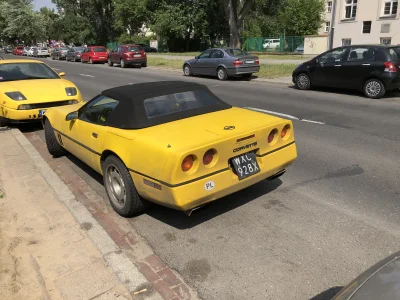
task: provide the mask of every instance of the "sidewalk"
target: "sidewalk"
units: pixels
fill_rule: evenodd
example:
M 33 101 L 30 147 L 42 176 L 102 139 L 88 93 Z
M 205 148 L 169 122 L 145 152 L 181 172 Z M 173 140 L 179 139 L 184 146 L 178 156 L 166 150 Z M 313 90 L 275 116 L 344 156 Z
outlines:
M 164 265 L 140 237 L 133 233 L 134 228 L 121 228 L 127 221 L 113 213 L 107 213 L 92 209 L 94 204 L 86 206 L 89 202 L 98 200 L 94 193 L 90 193 L 84 181 L 66 168 L 68 179 L 75 183 L 67 185 L 57 174 L 43 158 L 44 152 L 40 154 L 25 136 L 18 129 L 6 130 L 0 127 L 0 299 L 39 299 L 108 300 L 121 299 L 176 300 L 198 299 L 193 291 L 179 279 L 179 275 Z M 56 170 L 58 166 L 63 166 L 65 159 L 50 159 Z M 71 192 L 71 188 L 77 189 L 79 187 L 86 189 L 86 196 Z M 105 202 L 96 202 L 98 206 Z

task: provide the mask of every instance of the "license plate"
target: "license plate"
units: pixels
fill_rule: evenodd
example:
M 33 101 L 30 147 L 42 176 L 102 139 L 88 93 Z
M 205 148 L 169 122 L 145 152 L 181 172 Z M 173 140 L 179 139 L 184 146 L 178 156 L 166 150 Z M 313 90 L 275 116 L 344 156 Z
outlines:
M 238 176 L 240 181 L 241 180 L 260 172 L 260 168 L 257 162 L 255 154 L 250 152 L 250 153 L 243 154 L 239 156 L 232 158 L 231 161 Z
M 139 54 L 135 54 L 134 57 L 141 57 L 143 55 Z
M 102 59 L 102 58 L 106 58 L 104 57 L 98 57 Z
M 245 63 L 248 64 L 253 64 L 256 62 L 253 60 L 246 60 Z
M 39 110 L 39 117 L 41 117 L 45 114 L 46 110 Z

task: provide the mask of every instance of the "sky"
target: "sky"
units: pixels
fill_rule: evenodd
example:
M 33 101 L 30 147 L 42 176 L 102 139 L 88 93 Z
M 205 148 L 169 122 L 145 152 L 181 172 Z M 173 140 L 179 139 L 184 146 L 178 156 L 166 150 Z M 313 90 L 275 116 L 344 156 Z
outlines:
M 41 7 L 43 7 L 47 6 L 47 7 L 56 9 L 55 3 L 54 5 L 51 1 L 52 0 L 33 0 L 33 2 L 35 10 L 39 11 Z

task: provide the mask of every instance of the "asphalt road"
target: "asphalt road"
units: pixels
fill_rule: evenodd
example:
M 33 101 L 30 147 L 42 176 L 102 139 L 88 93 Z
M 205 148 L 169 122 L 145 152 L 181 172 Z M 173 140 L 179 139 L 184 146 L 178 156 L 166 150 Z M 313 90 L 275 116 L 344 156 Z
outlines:
M 87 65 L 47 60 L 53 68 L 67 73 L 66 77 L 77 84 L 86 99 L 109 87 L 131 83 L 165 80 L 189 80 L 206 84 L 219 96 L 233 105 L 256 108 L 293 116 L 299 158 L 283 177 L 270 183 L 264 182 L 220 200 L 188 217 L 182 213 L 157 206 L 142 215 L 131 220 L 132 224 L 168 265 L 176 270 L 195 288 L 204 299 L 220 300 L 251 299 L 328 299 L 334 287 L 343 286 L 363 270 L 389 254 L 400 249 L 400 99 L 393 93 L 382 100 L 369 100 L 356 93 L 325 90 L 301 92 L 285 85 L 260 83 L 238 80 L 222 82 L 208 78 L 187 78 L 176 72 L 151 69 L 129 69 L 111 68 L 105 65 Z M 98 178 L 77 165 L 77 169 L 98 193 L 106 197 Z

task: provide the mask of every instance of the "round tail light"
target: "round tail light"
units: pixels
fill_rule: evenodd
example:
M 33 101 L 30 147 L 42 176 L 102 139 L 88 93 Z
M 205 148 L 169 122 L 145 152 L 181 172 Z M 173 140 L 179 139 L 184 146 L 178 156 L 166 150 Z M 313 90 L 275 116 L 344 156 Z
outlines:
M 203 158 L 203 163 L 204 165 L 208 165 L 213 161 L 215 152 L 213 149 L 208 150 L 204 155 Z
M 290 125 L 288 124 L 284 126 L 281 132 L 281 138 L 284 138 L 289 130 L 290 129 Z
M 275 129 L 271 131 L 268 137 L 268 143 L 269 143 L 273 142 L 277 133 L 277 130 Z
M 192 167 L 194 162 L 194 158 L 193 155 L 187 155 L 189 156 L 185 157 L 183 161 L 182 160 L 182 164 L 181 167 L 184 172 L 189 171 Z

